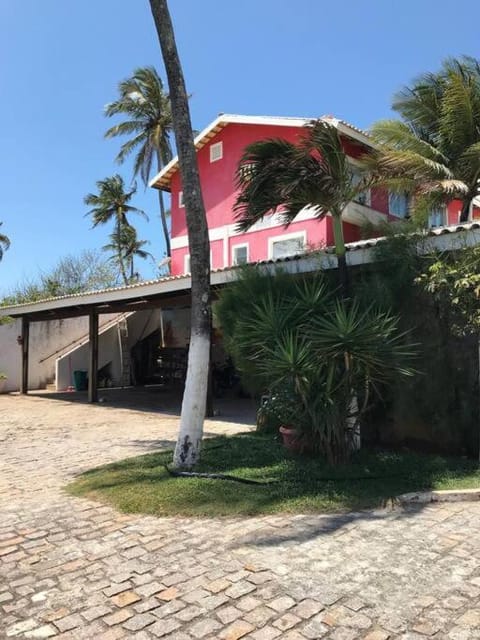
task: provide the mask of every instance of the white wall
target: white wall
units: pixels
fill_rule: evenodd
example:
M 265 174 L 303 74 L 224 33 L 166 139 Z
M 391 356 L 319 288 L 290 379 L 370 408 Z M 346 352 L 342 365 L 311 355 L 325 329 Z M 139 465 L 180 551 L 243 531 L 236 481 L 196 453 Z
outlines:
M 99 369 L 110 363 L 110 375 L 115 383 L 119 382 L 121 375 L 121 366 L 118 333 L 117 323 L 103 332 L 101 327 L 107 325 L 115 319 L 117 314 L 107 314 L 101 316 L 99 329 L 98 352 L 98 367 Z M 56 360 L 56 370 L 55 374 L 56 386 L 57 391 L 64 391 L 70 386 L 74 386 L 73 377 L 73 372 L 77 370 L 88 370 L 89 362 L 89 353 L 88 338 L 85 343 L 74 348 L 69 352 L 64 353 L 61 357 Z M 88 319 L 87 321 L 87 331 L 88 329 Z
M 88 318 L 83 317 L 43 322 L 34 322 L 30 323 L 29 388 L 34 389 L 44 388 L 47 383 L 54 381 L 55 371 L 55 352 L 88 333 Z M 3 372 L 9 377 L 4 391 L 19 391 L 21 374 L 21 349 L 17 342 L 17 336 L 21 335 L 21 320 L 16 320 L 11 323 L 0 325 L 0 372 Z M 39 361 L 48 358 L 43 362 Z

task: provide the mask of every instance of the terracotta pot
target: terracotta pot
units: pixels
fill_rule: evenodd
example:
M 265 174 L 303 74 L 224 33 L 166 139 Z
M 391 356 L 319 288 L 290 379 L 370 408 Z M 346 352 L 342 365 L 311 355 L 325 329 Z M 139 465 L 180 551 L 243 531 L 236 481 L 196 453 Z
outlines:
M 305 449 L 303 440 L 296 429 L 291 427 L 285 426 L 281 426 L 279 429 L 280 434 L 282 435 L 283 443 L 284 447 L 288 450 L 294 452 L 301 452 Z
M 3 393 L 7 383 L 7 379 L 5 378 L 1 378 L 0 381 L 0 393 Z

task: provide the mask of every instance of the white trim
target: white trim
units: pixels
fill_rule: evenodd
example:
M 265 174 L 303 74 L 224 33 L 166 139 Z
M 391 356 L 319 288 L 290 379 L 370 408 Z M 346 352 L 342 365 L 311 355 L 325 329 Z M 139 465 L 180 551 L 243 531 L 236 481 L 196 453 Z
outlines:
M 223 157 L 223 141 L 219 141 L 210 145 L 209 150 L 210 163 L 213 163 L 218 161 L 222 159 Z
M 277 236 L 269 237 L 268 240 L 268 259 L 273 259 L 273 244 L 283 241 L 297 239 L 301 239 L 303 244 L 303 248 L 306 249 L 306 245 L 307 235 L 306 230 L 301 230 L 303 231 L 299 231 L 286 234 L 282 234 Z M 296 255 L 295 253 L 291 255 Z
M 256 116 L 233 114 L 221 114 L 201 131 L 194 141 L 197 150 L 201 148 L 222 129 L 229 124 L 264 125 L 270 125 L 282 127 L 303 127 L 319 117 L 306 118 L 302 117 L 268 116 Z M 374 144 L 366 133 L 339 119 L 331 116 L 324 116 L 319 119 L 330 123 L 342 134 L 358 141 L 373 148 Z M 149 187 L 170 190 L 170 178 L 176 170 L 178 165 L 178 156 L 175 156 L 160 172 L 149 181 Z
M 236 266 L 238 264 L 235 260 L 235 250 L 241 248 L 246 248 L 246 263 L 248 263 L 250 258 L 249 251 L 249 243 L 241 243 L 233 245 L 232 244 L 231 251 L 231 264 L 232 266 Z M 239 263 L 242 264 L 244 263 Z
M 183 191 L 179 191 L 178 196 L 178 206 L 179 208 L 183 208 L 185 207 L 183 195 Z
M 184 267 L 183 272 L 185 274 L 190 274 L 191 272 L 191 264 L 190 260 L 191 260 L 190 254 L 185 254 L 184 257 L 183 263 Z
M 209 241 L 215 241 L 222 240 L 227 243 L 229 237 L 242 236 L 257 232 L 261 230 L 276 228 L 284 226 L 284 222 L 281 218 L 281 214 L 276 214 L 266 217 L 262 220 L 258 222 L 249 229 L 245 231 L 238 231 L 235 224 L 221 226 L 209 229 Z M 387 220 L 387 215 L 355 202 L 351 202 L 346 207 L 343 214 L 344 221 L 361 226 L 368 222 L 376 224 Z M 316 219 L 315 209 L 306 206 L 296 217 L 294 223 Z M 171 238 L 171 250 L 184 248 L 188 246 L 188 235 L 182 235 Z M 228 245 L 226 257 L 224 252 L 224 266 L 228 266 Z

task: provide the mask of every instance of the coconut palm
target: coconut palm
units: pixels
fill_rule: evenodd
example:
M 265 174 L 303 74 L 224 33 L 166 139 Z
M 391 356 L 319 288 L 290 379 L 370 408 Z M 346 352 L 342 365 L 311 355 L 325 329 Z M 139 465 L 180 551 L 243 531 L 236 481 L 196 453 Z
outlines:
M 480 62 L 472 58 L 465 57 L 458 59 L 447 59 L 438 73 L 425 73 L 417 78 L 394 97 L 392 108 L 400 115 L 401 120 L 383 120 L 373 125 L 372 132 L 380 146 L 370 166 L 378 172 L 381 181 L 395 190 L 403 190 L 417 195 L 417 209 L 422 211 L 426 205 L 454 198 L 462 200 L 461 222 L 468 220 L 473 200 L 479 193 L 480 163 Z
M 136 229 L 129 225 L 122 225 L 119 235 L 115 232 L 110 235 L 110 242 L 101 248 L 105 251 L 113 253 L 112 259 L 118 263 L 118 256 L 122 255 L 122 262 L 125 266 L 127 271 L 129 271 L 129 279 L 131 283 L 136 279 L 134 265 L 135 256 L 144 259 L 153 258 L 152 254 L 142 248 L 150 243 L 145 240 L 138 240 Z
M 311 121 L 298 145 L 281 139 L 269 139 L 252 143 L 246 147 L 237 170 L 237 183 L 240 190 L 234 207 L 239 231 L 245 231 L 266 215 L 277 211 L 287 227 L 305 207 L 309 207 L 319 220 L 331 214 L 340 281 L 345 294 L 348 287 L 348 278 L 342 218 L 346 206 L 368 187 L 368 178 L 358 179 L 349 162 L 337 130 L 331 123 L 321 120 Z
M 10 246 L 10 239 L 5 235 L 0 233 L 0 261 L 3 257 L 3 254 L 5 250 L 7 250 Z M 0 222 L 0 226 L 2 226 L 3 222 Z
M 207 221 L 201 188 L 188 101 L 184 78 L 176 44 L 171 18 L 166 0 L 149 0 L 168 78 L 176 143 L 185 199 L 186 222 L 191 259 L 191 329 L 187 373 L 181 411 L 180 429 L 174 454 L 174 465 L 180 467 L 189 467 L 195 464 L 199 459 L 203 431 L 209 371 L 211 323 L 210 278 L 210 247 Z
M 105 106 L 105 115 L 109 117 L 117 115 L 127 116 L 128 119 L 110 128 L 105 134 L 106 139 L 121 136 L 133 136 L 122 145 L 116 159 L 119 163 L 123 163 L 129 154 L 136 150 L 134 165 L 134 176 L 140 175 L 145 185 L 148 183 L 154 161 L 159 172 L 172 158 L 170 135 L 172 131 L 172 116 L 169 96 L 164 92 L 162 81 L 154 67 L 137 68 L 131 77 L 119 83 L 118 90 L 119 98 Z M 158 190 L 160 214 L 167 254 L 170 257 L 170 241 L 162 190 Z
M 114 233 L 116 237 L 116 242 L 117 260 L 121 276 L 126 285 L 129 281 L 127 274 L 125 258 L 122 252 L 122 248 L 121 237 L 125 227 L 130 226 L 127 217 L 127 213 L 136 213 L 148 219 L 145 213 L 141 210 L 129 204 L 136 191 L 136 186 L 134 183 L 130 191 L 126 191 L 123 179 L 119 174 L 97 181 L 98 194 L 91 193 L 84 197 L 84 201 L 86 205 L 92 207 L 86 215 L 92 216 L 93 227 L 114 221 Z

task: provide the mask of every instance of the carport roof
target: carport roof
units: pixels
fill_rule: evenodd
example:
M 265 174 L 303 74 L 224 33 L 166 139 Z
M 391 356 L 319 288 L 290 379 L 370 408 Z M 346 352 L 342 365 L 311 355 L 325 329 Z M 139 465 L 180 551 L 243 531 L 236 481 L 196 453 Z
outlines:
M 86 315 L 94 309 L 99 313 L 113 313 L 140 310 L 162 306 L 162 302 L 172 301 L 176 297 L 188 295 L 191 287 L 191 279 L 189 275 L 179 275 L 152 280 L 121 287 L 117 287 L 62 296 L 29 303 L 0 307 L 0 316 L 27 317 L 31 320 L 51 320 Z M 480 244 L 480 222 L 472 222 L 463 224 L 438 228 L 418 235 L 420 253 L 426 253 L 436 250 L 450 250 Z M 330 247 L 320 252 L 316 251 L 287 258 L 256 263 L 268 270 L 279 266 L 292 273 L 306 273 L 318 270 L 336 268 L 336 262 L 333 258 L 334 248 Z M 386 238 L 376 238 L 346 244 L 347 262 L 352 267 L 372 261 L 372 248 Z M 211 283 L 213 288 L 223 286 L 234 279 L 240 267 L 229 267 L 211 271 Z

